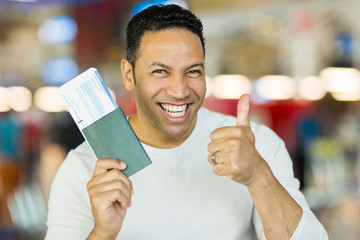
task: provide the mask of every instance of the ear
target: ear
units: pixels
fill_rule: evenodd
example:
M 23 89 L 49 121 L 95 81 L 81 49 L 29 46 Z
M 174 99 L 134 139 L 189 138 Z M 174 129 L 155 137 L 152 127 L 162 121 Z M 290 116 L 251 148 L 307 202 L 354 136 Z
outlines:
M 129 91 L 133 91 L 135 87 L 135 82 L 133 69 L 131 65 L 128 60 L 124 59 L 122 59 L 121 64 L 121 69 L 123 81 L 125 88 L 125 89 Z

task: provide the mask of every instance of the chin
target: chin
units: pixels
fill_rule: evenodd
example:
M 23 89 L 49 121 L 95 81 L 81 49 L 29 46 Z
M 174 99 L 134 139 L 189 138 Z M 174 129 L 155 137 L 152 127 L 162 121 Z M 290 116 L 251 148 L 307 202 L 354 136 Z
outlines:
M 187 126 L 189 127 L 178 129 L 171 129 L 167 131 L 166 130 L 166 135 L 170 137 L 175 139 L 177 138 L 181 138 L 186 136 L 189 135 L 189 130 L 190 132 L 189 128 L 191 127 Z

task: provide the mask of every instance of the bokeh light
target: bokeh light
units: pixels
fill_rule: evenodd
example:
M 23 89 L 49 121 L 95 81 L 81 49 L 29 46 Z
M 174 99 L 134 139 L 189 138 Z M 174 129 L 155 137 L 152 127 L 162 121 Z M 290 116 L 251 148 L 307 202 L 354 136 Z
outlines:
M 260 96 L 266 99 L 275 100 L 285 100 L 290 99 L 294 97 L 296 92 L 296 85 L 295 80 L 288 76 L 282 75 L 267 75 L 260 78 L 257 85 L 257 90 Z
M 32 102 L 32 95 L 29 89 L 23 86 L 13 86 L 15 87 L 10 87 L 8 88 L 9 94 L 9 106 L 14 110 L 18 112 L 23 112 L 29 110 L 31 106 Z
M 302 78 L 299 80 L 298 85 L 298 93 L 301 98 L 310 101 L 314 101 L 322 99 L 326 94 L 326 90 L 323 82 L 319 77 L 313 76 L 307 76 L 309 77 Z
M 351 93 L 356 92 L 360 90 L 360 74 L 358 70 L 354 68 L 344 68 L 334 67 L 330 67 L 322 70 L 319 75 L 321 79 L 325 82 L 326 87 L 329 92 L 346 93 Z
M 281 35 L 283 33 L 284 29 L 284 25 L 280 18 L 277 17 L 272 15 L 266 14 L 255 14 L 251 21 L 251 26 L 252 30 L 254 33 L 262 35 L 266 37 L 277 37 Z
M 47 62 L 45 64 L 42 69 L 42 76 L 43 80 L 46 85 L 54 86 L 58 86 L 63 84 L 70 80 L 78 75 L 79 71 L 79 69 L 78 65 L 74 59 L 70 57 L 64 56 L 62 57 L 57 57 L 53 58 Z
M 213 78 L 213 94 L 216 98 L 223 99 L 239 99 L 242 94 L 250 94 L 251 90 L 251 81 L 246 77 L 242 75 L 218 75 Z
M 37 90 L 34 95 L 34 102 L 35 106 L 39 108 L 41 110 L 47 112 L 59 112 L 66 111 L 66 108 L 64 103 L 60 96 L 58 91 L 59 87 L 42 87 Z
M 63 44 L 71 43 L 76 37 L 78 28 L 76 23 L 72 17 L 65 15 L 61 15 L 44 20 L 41 24 L 38 31 L 38 36 L 41 42 L 45 45 L 50 45 L 48 46 Z
M 208 97 L 212 95 L 213 89 L 213 82 L 209 76 L 207 76 L 205 77 L 206 85 L 206 93 L 205 97 Z
M 334 99 L 338 101 L 359 101 L 360 99 L 360 92 L 333 92 L 331 94 Z
M 143 10 L 147 8 L 152 5 L 156 5 L 163 4 L 161 5 L 175 4 L 180 6 L 186 9 L 189 9 L 189 7 L 186 1 L 182 0 L 150 0 L 146 1 L 142 1 L 138 3 L 134 6 L 131 14 L 131 18 L 138 13 Z
M 8 89 L 4 87 L 0 87 L 0 112 L 5 112 L 10 111 L 9 96 L 10 96 L 9 91 Z

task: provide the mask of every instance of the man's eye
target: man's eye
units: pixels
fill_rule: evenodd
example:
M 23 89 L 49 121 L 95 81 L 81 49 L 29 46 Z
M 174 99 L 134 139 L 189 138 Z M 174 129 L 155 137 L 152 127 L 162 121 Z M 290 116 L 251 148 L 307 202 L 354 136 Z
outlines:
M 157 69 L 155 70 L 151 73 L 158 75 L 162 75 L 167 74 L 167 71 L 162 69 Z
M 198 77 L 202 75 L 202 71 L 198 70 L 191 70 L 187 72 L 187 75 L 191 77 Z

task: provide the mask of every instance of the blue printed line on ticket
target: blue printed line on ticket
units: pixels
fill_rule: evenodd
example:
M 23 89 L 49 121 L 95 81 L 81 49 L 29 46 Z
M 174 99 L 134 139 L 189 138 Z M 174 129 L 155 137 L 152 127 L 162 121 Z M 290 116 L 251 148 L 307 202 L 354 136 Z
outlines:
M 104 116 L 118 108 L 116 103 L 96 68 L 90 68 L 65 84 L 60 87 L 59 92 L 65 103 L 72 117 L 81 131 L 83 129 Z

